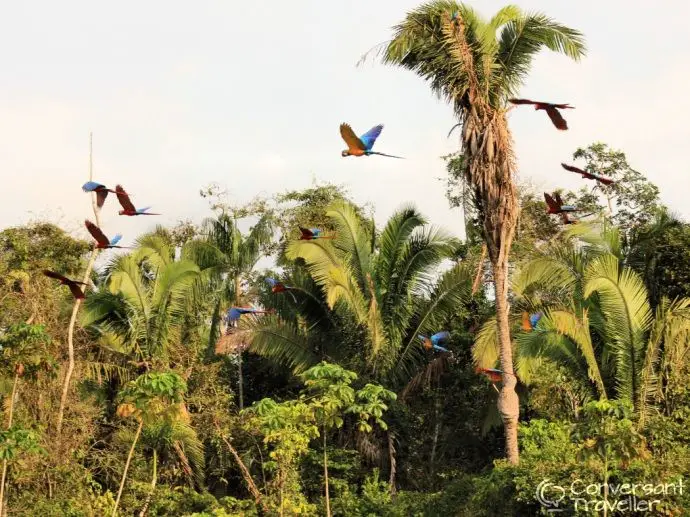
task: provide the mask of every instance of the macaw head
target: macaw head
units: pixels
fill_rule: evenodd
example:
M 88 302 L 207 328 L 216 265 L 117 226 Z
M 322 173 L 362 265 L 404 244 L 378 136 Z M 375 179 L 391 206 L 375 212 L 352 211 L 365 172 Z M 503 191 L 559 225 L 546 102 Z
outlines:
M 341 156 L 344 157 L 348 157 L 350 154 L 349 150 L 346 149 L 341 152 Z

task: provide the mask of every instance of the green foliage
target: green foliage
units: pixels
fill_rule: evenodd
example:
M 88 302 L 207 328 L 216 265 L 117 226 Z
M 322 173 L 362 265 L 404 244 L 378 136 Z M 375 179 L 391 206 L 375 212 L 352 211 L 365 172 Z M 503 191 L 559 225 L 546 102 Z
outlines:
M 599 199 L 591 197 L 586 188 L 580 189 L 580 198 L 575 203 L 585 210 L 591 210 L 602 211 L 608 208 L 609 199 L 613 212 L 610 216 L 611 223 L 618 227 L 624 232 L 639 225 L 649 223 L 657 210 L 660 206 L 659 189 L 653 184 L 641 173 L 633 169 L 628 163 L 625 155 L 621 150 L 610 149 L 608 145 L 601 142 L 596 142 L 585 148 L 578 148 L 573 154 L 574 159 L 584 158 L 585 166 L 580 168 L 616 180 L 610 185 L 596 184 L 596 188 L 600 190 L 605 198 L 603 202 Z
M 172 419 L 179 410 L 179 405 L 183 400 L 183 396 L 187 388 L 185 381 L 175 372 L 153 372 L 142 375 L 125 385 L 119 396 L 122 403 L 128 408 L 122 410 L 126 414 L 132 412 L 136 417 L 142 419 L 146 422 L 155 422 L 161 419 Z
M 17 425 L 14 425 L 8 429 L 0 431 L 0 460 L 13 461 L 18 455 L 25 454 L 36 454 L 34 453 L 46 454 L 46 451 L 39 445 L 40 441 L 40 437 L 36 432 Z

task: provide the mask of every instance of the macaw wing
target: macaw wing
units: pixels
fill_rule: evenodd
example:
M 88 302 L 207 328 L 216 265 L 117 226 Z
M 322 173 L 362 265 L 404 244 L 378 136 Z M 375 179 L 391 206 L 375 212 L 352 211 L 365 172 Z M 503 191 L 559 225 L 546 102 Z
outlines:
M 447 331 L 442 331 L 435 334 L 430 338 L 433 344 L 436 345 L 443 343 L 449 339 L 450 339 L 450 333 Z
M 100 228 L 90 221 L 85 219 L 85 225 L 88 231 L 97 242 L 101 245 L 106 245 L 110 244 L 109 240 L 105 235 Z
M 365 133 L 361 135 L 359 139 L 365 146 L 366 150 L 371 150 L 376 140 L 379 136 L 383 128 L 383 124 L 380 124 L 375 126 Z
M 367 149 L 365 145 L 355 134 L 350 126 L 343 122 L 340 126 L 340 132 L 341 136 L 348 146 L 348 150 L 357 150 L 366 151 Z
M 520 99 L 512 98 L 507 101 L 509 102 L 516 105 L 533 104 L 537 104 L 536 102 L 528 99 Z
M 447 349 L 441 346 L 437 345 L 433 345 L 434 350 L 438 350 L 437 351 L 449 353 L 450 351 Z
M 82 185 L 82 190 L 85 192 L 92 192 L 99 188 L 105 188 L 105 186 L 99 183 L 92 181 L 88 181 Z
M 96 193 L 96 200 L 97 206 L 98 208 L 102 208 L 107 197 L 109 192 L 105 189 L 101 189 L 103 190 L 98 190 Z
M 559 208 L 560 208 L 565 205 L 564 204 L 561 197 L 559 193 L 555 192 L 557 193 L 554 193 L 554 198 Z
M 299 227 L 299 229 L 301 233 L 301 238 L 304 239 L 309 239 L 313 237 L 314 235 L 313 231 L 310 229 Z
M 554 107 L 549 106 L 545 110 L 547 114 L 556 128 L 560 130 L 567 130 L 568 128 L 567 123 L 558 110 Z
M 321 230 L 316 228 L 311 228 L 310 231 L 313 237 L 319 237 L 321 233 Z
M 69 283 L 67 284 L 71 292 L 75 299 L 84 299 L 85 297 L 84 293 L 80 287 L 74 283 Z
M 561 163 L 562 167 L 566 170 L 584 175 L 589 175 L 589 173 L 577 167 Z
M 236 320 L 240 318 L 241 314 L 241 312 L 236 308 L 232 308 L 228 310 L 227 315 L 227 320 L 231 322 Z
M 141 213 L 141 214 L 145 213 L 152 208 L 151 206 L 147 206 L 136 210 L 137 213 Z
M 266 281 L 271 287 L 275 287 L 278 283 L 278 281 L 273 278 L 268 277 L 267 279 L 266 277 Z
M 529 316 L 529 322 L 531 327 L 534 328 L 542 317 L 542 313 L 534 313 Z
M 48 270 L 43 270 L 42 272 L 45 276 L 62 281 L 67 281 L 68 279 L 64 276 L 58 273 Z
M 121 185 L 116 185 L 116 192 L 117 198 L 123 209 L 123 210 L 131 212 L 136 212 L 136 208 L 132 203 L 128 195 Z
M 122 238 L 122 234 L 117 234 L 110 240 L 109 245 L 113 246 L 117 244 Z
M 560 206 L 556 201 L 550 194 L 546 193 L 544 193 L 544 198 L 547 205 L 550 209 L 555 210 L 559 210 Z

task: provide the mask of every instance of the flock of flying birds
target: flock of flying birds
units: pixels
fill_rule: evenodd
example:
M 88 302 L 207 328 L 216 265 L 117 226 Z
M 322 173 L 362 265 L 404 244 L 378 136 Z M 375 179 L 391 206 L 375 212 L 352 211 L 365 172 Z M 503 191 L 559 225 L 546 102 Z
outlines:
M 340 153 L 342 157 L 353 156 L 357 157 L 375 155 L 401 159 L 402 157 L 373 151 L 372 149 L 383 128 L 382 124 L 376 125 L 358 138 L 349 124 L 341 123 L 340 134 L 348 147 Z M 96 193 L 97 207 L 101 209 L 109 193 L 115 193 L 122 208 L 118 213 L 125 216 L 152 215 L 160 215 L 148 211 L 151 207 L 137 209 L 131 201 L 128 193 L 118 184 L 114 191 L 99 183 L 89 181 L 82 186 L 83 191 Z M 567 122 L 558 110 L 575 108 L 567 104 L 558 104 L 534 101 L 527 99 L 508 99 L 514 105 L 534 105 L 536 110 L 544 110 L 558 130 L 568 130 Z M 569 218 L 567 214 L 579 211 L 577 207 L 564 204 L 559 194 L 555 192 L 551 194 L 544 193 L 548 214 L 559 215 L 564 224 L 574 224 L 579 220 Z M 110 240 L 98 226 L 87 219 L 84 225 L 95 240 L 94 247 L 98 249 L 123 248 L 128 247 L 117 245 L 123 235 L 117 234 Z M 417 336 L 425 350 L 452 355 L 452 351 L 441 345 L 446 345 L 452 336 L 445 330 L 436 333 L 429 337 L 422 335 Z M 274 309 L 262 310 L 251 307 L 233 306 L 227 310 L 226 318 L 228 335 L 236 327 L 242 315 L 274 313 Z M 61 285 L 67 285 L 75 299 L 85 299 L 84 292 L 80 286 L 87 284 L 66 277 L 53 271 L 44 270 L 42 274 L 60 281 Z M 579 174 L 584 178 L 608 185 L 615 183 L 612 179 L 565 164 L 561 164 L 564 169 Z M 313 228 L 309 229 L 300 227 L 300 240 L 333 239 L 334 235 L 324 235 L 321 229 Z M 477 368 L 476 372 L 485 376 L 498 392 L 495 383 L 501 382 L 504 371 L 497 369 Z M 294 287 L 286 285 L 274 278 L 266 278 L 273 294 L 288 293 L 297 301 L 293 293 Z M 542 313 L 530 314 L 524 312 L 522 318 L 522 331 L 529 332 L 536 328 Z

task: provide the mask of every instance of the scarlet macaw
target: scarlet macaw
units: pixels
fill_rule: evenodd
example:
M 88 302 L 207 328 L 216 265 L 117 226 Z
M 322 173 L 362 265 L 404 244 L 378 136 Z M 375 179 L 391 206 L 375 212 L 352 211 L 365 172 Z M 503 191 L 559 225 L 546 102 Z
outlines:
M 479 374 L 483 374 L 492 384 L 493 388 L 498 392 L 499 390 L 494 384 L 498 382 L 502 382 L 504 372 L 502 370 L 491 368 L 482 368 L 476 367 L 475 372 Z M 516 375 L 512 374 L 516 379 L 519 383 L 519 379 Z
M 110 240 L 107 238 L 100 228 L 90 221 L 85 219 L 85 225 L 87 229 L 96 241 L 96 249 L 122 248 L 126 248 L 128 247 L 119 246 L 115 245 L 121 240 L 122 236 L 121 234 L 117 234 Z
M 544 193 L 545 201 L 547 205 L 547 213 L 552 214 L 560 214 L 566 212 L 573 212 L 578 211 L 577 207 L 570 205 L 565 205 L 562 200 L 560 194 L 556 192 L 552 194 Z
M 568 171 L 577 173 L 582 175 L 583 178 L 598 181 L 606 185 L 610 185 L 616 182 L 610 178 L 605 177 L 597 174 L 588 172 L 577 167 L 561 163 L 562 167 Z
M 528 104 L 535 105 L 535 110 L 545 110 L 555 127 L 560 130 L 567 130 L 568 128 L 567 123 L 558 110 L 561 109 L 575 109 L 568 104 L 556 104 L 544 102 L 534 101 L 526 99 L 513 99 L 509 99 L 509 102 L 515 105 L 521 105 Z
M 97 196 L 97 207 L 101 209 L 107 197 L 108 193 L 116 193 L 116 192 L 99 183 L 92 181 L 88 181 L 82 186 L 83 192 L 96 192 Z
M 86 283 L 78 281 L 72 280 L 58 273 L 48 270 L 43 270 L 42 273 L 46 276 L 55 279 L 59 280 L 61 285 L 67 285 L 75 299 L 84 299 L 85 297 L 84 293 L 78 284 L 83 285 L 87 285 Z
M 530 314 L 527 312 L 522 312 L 522 328 L 525 332 L 529 332 L 536 328 L 537 324 L 543 315 L 541 312 L 537 313 Z
M 375 126 L 361 136 L 357 137 L 350 126 L 343 122 L 340 126 L 340 132 L 341 136 L 348 146 L 348 149 L 342 151 L 342 157 L 355 156 L 368 156 L 374 154 L 389 157 L 398 158 L 402 159 L 402 157 L 376 152 L 371 150 L 376 140 L 383 129 L 383 125 L 379 125 Z
M 133 216 L 142 215 L 161 215 L 159 214 L 146 212 L 152 207 L 146 207 L 138 209 L 133 205 L 128 195 L 121 185 L 116 185 L 116 192 L 117 198 L 119 202 L 123 209 L 119 211 L 119 215 Z
M 422 344 L 426 350 L 432 350 L 443 352 L 450 352 L 449 350 L 439 345 L 444 344 L 450 339 L 450 333 L 447 331 L 441 331 L 431 336 L 430 338 L 422 335 L 418 335 L 418 337 L 422 342 Z
M 314 228 L 309 229 L 301 227 L 299 227 L 301 234 L 299 240 L 304 240 L 327 239 L 332 239 L 332 236 L 327 236 L 321 235 L 322 230 Z

